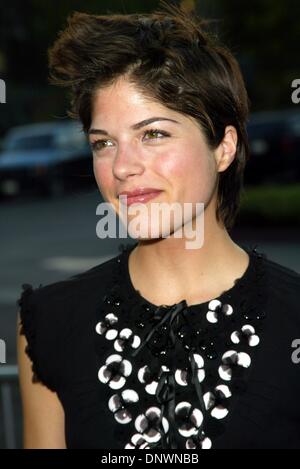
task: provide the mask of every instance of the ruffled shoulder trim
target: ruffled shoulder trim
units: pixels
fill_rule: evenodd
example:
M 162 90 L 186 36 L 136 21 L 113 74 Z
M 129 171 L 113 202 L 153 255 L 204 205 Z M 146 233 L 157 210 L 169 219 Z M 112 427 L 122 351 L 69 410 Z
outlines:
M 38 366 L 38 357 L 36 351 L 36 316 L 37 308 L 34 299 L 35 292 L 39 290 L 42 286 L 42 284 L 35 290 L 31 284 L 22 284 L 22 288 L 23 290 L 20 297 L 16 302 L 19 307 L 20 319 L 20 334 L 26 336 L 27 343 L 25 351 L 32 363 L 32 382 L 35 383 L 39 382 L 45 385 L 53 391 L 56 389 L 43 378 Z

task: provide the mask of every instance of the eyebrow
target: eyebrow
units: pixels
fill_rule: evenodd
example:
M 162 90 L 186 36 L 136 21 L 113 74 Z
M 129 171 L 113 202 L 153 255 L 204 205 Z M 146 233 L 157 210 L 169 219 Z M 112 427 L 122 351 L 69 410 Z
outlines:
M 179 122 L 175 120 L 170 118 L 160 117 L 153 117 L 144 120 L 131 126 L 130 128 L 134 130 L 137 130 L 145 126 L 157 121 L 170 121 L 179 124 Z M 89 135 L 94 134 L 109 135 L 107 131 L 101 129 L 97 129 L 91 128 L 88 133 Z

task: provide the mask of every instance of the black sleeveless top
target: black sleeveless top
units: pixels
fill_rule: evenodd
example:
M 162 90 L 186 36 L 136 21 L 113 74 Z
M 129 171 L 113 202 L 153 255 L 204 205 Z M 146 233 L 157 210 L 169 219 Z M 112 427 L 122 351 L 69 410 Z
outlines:
M 28 343 L 26 351 L 32 361 L 33 381 L 38 380 L 57 393 L 65 412 L 65 431 L 67 448 L 93 448 L 97 449 L 132 448 L 231 449 L 250 448 L 300 448 L 300 362 L 296 339 L 300 339 L 299 274 L 269 259 L 254 247 L 242 246 L 248 253 L 250 260 L 247 270 L 231 289 L 208 302 L 187 306 L 185 300 L 171 306 L 150 304 L 132 285 L 128 267 L 128 256 L 136 244 L 121 246 L 121 253 L 108 261 L 66 280 L 35 288 L 25 283 L 19 300 L 22 328 Z

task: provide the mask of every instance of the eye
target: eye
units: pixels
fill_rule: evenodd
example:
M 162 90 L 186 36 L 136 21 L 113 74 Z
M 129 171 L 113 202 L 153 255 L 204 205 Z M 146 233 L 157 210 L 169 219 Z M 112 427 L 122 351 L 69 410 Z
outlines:
M 165 137 L 169 137 L 170 135 L 169 133 L 161 130 L 155 129 L 149 129 L 144 132 L 143 137 L 147 135 L 155 135 L 155 137 L 154 138 L 150 138 L 150 140 L 155 140 L 158 138 L 160 139 Z M 94 152 L 98 152 L 102 150 L 108 146 L 106 142 L 110 142 L 110 140 L 106 140 L 100 139 L 90 143 L 91 150 Z M 162 135 L 160 136 L 162 137 L 157 137 L 158 134 Z
M 145 137 L 146 135 L 150 134 L 154 135 L 161 134 L 162 136 L 163 137 L 158 137 L 159 138 L 169 137 L 170 135 L 170 134 L 164 131 L 156 129 L 149 129 L 145 131 L 143 136 Z M 151 138 L 149 139 L 152 140 L 153 138 Z M 156 137 L 154 138 L 154 139 L 158 138 Z
M 108 142 L 110 141 L 101 139 L 103 140 L 99 139 L 101 140 L 97 140 L 91 143 L 90 144 L 91 150 L 95 152 L 95 151 L 99 151 L 106 147 L 103 145 Z

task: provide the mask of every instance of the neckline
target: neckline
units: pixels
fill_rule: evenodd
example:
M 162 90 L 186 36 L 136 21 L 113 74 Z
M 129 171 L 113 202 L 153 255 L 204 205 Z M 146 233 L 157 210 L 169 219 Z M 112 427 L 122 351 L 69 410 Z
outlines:
M 248 265 L 242 276 L 236 279 L 233 286 L 227 290 L 222 292 L 219 296 L 215 297 L 203 302 L 195 304 L 187 305 L 185 309 L 192 311 L 206 307 L 211 301 L 216 300 L 221 301 L 225 299 L 230 299 L 246 284 L 253 285 L 254 275 L 257 265 L 257 259 L 263 257 L 264 255 L 257 252 L 256 247 L 252 247 L 240 242 L 239 246 L 246 251 L 249 257 Z M 158 305 L 152 303 L 141 295 L 140 291 L 136 290 L 132 282 L 129 270 L 129 256 L 132 250 L 139 244 L 137 242 L 126 246 L 122 245 L 122 252 L 120 256 L 120 265 L 125 283 L 126 287 L 126 291 L 129 297 L 133 298 L 138 302 L 143 304 L 148 308 L 154 310 L 164 307 L 169 308 L 175 305 L 166 305 L 162 304 Z M 183 299 L 177 304 L 181 303 Z

